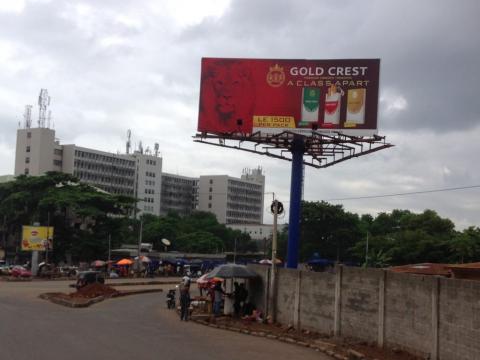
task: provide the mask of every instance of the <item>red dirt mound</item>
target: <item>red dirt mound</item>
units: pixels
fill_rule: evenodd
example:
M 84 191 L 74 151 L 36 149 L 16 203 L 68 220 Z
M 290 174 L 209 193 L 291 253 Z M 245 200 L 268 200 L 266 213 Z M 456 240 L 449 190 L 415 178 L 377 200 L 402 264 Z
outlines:
M 69 296 L 71 298 L 93 298 L 101 296 L 110 297 L 118 294 L 118 291 L 111 287 L 106 285 L 97 283 L 92 283 L 94 284 L 89 284 L 78 290 L 74 293 L 70 293 Z

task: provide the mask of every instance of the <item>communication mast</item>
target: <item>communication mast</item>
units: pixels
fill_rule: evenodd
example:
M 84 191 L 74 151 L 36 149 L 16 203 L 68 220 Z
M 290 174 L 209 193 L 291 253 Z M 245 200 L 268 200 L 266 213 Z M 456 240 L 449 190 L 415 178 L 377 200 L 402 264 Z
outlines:
M 47 128 L 50 128 L 51 122 L 52 114 L 51 110 L 48 111 L 47 122 Z
M 129 154 L 131 146 L 131 131 L 129 128 L 127 131 L 127 135 L 126 150 L 126 154 Z
M 143 146 L 142 141 L 139 141 L 138 148 L 138 152 L 141 154 L 143 154 L 144 150 L 143 152 Z
M 154 146 L 154 148 L 155 156 L 158 157 L 159 151 L 159 143 L 155 143 Z
M 48 93 L 47 89 L 41 89 L 38 101 L 39 108 L 39 112 L 38 125 L 40 128 L 44 128 L 46 120 L 47 108 L 50 104 L 50 99 L 51 99 Z
M 25 109 L 23 117 L 24 117 L 24 127 L 27 128 L 31 128 L 31 124 L 32 120 L 31 118 L 32 108 L 34 106 L 30 105 L 25 105 Z

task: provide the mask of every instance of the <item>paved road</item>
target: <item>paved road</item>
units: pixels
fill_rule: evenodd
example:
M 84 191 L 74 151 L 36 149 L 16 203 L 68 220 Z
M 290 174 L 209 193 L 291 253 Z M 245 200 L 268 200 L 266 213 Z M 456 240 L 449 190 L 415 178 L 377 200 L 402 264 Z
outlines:
M 0 282 L 0 359 L 11 360 L 133 360 L 167 359 L 172 360 L 205 360 L 210 359 L 247 360 L 285 359 L 326 360 L 330 358 L 313 350 L 275 341 L 207 327 L 190 322 L 180 322 L 175 313 L 165 308 L 165 293 L 156 293 L 130 296 L 108 300 L 85 309 L 70 309 L 37 298 L 39 293 L 56 291 L 69 292 L 68 285 L 72 282 L 53 281 L 20 283 Z

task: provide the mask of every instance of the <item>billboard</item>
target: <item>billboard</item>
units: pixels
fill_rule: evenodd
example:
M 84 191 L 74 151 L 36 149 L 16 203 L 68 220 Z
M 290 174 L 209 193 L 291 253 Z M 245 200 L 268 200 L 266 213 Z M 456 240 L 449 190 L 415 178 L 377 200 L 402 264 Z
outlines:
M 53 243 L 54 227 L 38 226 L 22 226 L 22 241 L 21 243 L 22 251 L 44 251 L 48 248 L 50 251 L 53 247 Z
M 347 135 L 366 136 L 377 134 L 377 119 L 380 59 L 310 60 L 240 59 L 214 58 L 203 58 L 201 66 L 201 82 L 198 127 L 199 132 L 222 134 L 234 133 L 251 134 L 257 132 L 264 134 L 274 134 L 288 130 L 299 133 L 311 134 L 313 130 L 320 133 L 331 133 L 340 132 Z

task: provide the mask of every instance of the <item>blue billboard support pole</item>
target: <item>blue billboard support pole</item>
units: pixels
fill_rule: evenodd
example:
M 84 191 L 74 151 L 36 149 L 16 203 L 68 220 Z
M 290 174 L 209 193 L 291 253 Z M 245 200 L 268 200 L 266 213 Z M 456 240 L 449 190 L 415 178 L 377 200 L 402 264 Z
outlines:
M 301 202 L 303 178 L 303 165 L 304 141 L 302 137 L 296 136 L 293 142 L 291 151 L 292 155 L 291 181 L 290 198 L 290 209 L 289 216 L 288 237 L 287 260 L 287 268 L 291 268 L 296 269 L 298 264 L 298 254 L 300 231 L 300 224 Z

